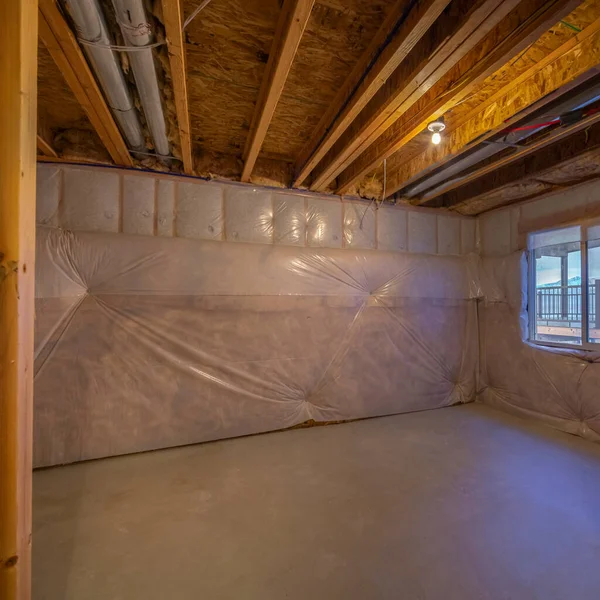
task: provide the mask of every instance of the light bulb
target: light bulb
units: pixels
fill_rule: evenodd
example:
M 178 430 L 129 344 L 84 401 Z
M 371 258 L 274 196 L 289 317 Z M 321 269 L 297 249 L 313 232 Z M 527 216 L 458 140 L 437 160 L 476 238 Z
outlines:
M 435 132 L 432 136 L 432 142 L 435 146 L 436 145 L 440 144 L 441 140 L 441 135 L 439 132 Z

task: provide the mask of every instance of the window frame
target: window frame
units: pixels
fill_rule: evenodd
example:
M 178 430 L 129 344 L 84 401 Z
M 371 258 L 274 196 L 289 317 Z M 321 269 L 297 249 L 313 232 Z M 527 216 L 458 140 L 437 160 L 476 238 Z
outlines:
M 532 344 L 557 348 L 582 350 L 587 351 L 600 351 L 600 343 L 589 342 L 589 323 L 588 300 L 589 285 L 588 270 L 588 230 L 591 226 L 598 225 L 598 221 L 578 225 L 581 232 L 579 243 L 580 247 L 581 273 L 581 340 L 580 344 L 572 343 L 543 341 L 535 339 L 537 310 L 535 249 L 528 248 L 527 253 L 528 267 L 527 274 L 528 328 L 528 342 Z M 565 225 L 545 230 L 535 231 L 528 234 L 528 238 L 537 234 L 566 228 L 570 225 Z

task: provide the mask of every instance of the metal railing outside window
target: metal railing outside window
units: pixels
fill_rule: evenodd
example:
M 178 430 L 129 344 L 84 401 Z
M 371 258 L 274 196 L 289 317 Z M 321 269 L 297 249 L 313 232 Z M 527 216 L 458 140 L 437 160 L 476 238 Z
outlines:
M 529 339 L 535 343 L 555 346 L 576 347 L 598 351 L 600 341 L 600 222 L 591 222 L 529 234 L 528 242 L 529 256 L 529 295 L 528 299 L 529 325 Z

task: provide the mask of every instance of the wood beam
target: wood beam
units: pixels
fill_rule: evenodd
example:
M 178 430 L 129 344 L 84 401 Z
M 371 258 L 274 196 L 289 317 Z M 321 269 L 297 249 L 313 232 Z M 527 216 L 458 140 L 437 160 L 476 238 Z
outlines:
M 38 107 L 37 124 L 37 147 L 40 152 L 47 156 L 54 157 L 58 157 L 58 153 L 54 149 L 52 145 L 52 140 L 53 138 L 51 130 L 48 126 L 46 113 Z
M 37 136 L 37 149 L 45 155 L 45 156 L 57 158 L 58 154 L 57 153 L 52 146 L 42 134 L 38 133 Z
M 257 159 L 282 92 L 307 23 L 315 0 L 285 0 L 279 18 L 274 38 L 263 78 L 244 151 L 244 164 L 241 180 L 248 182 Z
M 398 0 L 391 9 L 389 14 L 373 40 L 348 77 L 317 126 L 310 139 L 302 150 L 295 164 L 296 173 L 293 186 L 297 187 L 301 184 L 387 80 L 447 6 L 451 0 L 427 0 L 414 6 L 407 6 L 406 0 Z
M 587 127 L 597 122 L 599 116 L 593 115 L 586 119 L 569 127 L 563 127 L 549 132 L 533 142 L 523 141 L 521 149 L 511 150 L 507 148 L 508 153 L 501 156 L 495 155 L 480 162 L 478 166 L 471 168 L 467 174 L 459 173 L 448 181 L 437 184 L 434 188 L 419 195 L 418 199 L 410 198 L 411 202 L 415 204 L 425 204 L 429 205 L 437 198 L 472 181 L 477 179 L 499 167 L 509 164 L 577 131 L 582 127 Z M 473 143 L 472 147 L 478 145 Z
M 449 208 L 462 203 L 468 202 L 507 186 L 535 180 L 566 163 L 600 149 L 600 113 L 597 113 L 572 126 L 559 129 L 522 150 L 478 171 L 475 177 L 468 179 L 463 186 L 425 204 L 429 206 L 441 206 Z M 549 176 L 546 185 L 554 185 Z
M 413 50 L 359 115 L 352 125 L 331 149 L 318 167 L 311 190 L 324 191 L 329 183 L 364 151 L 405 112 L 414 104 L 473 48 L 518 4 L 519 0 L 453 0 L 449 7 L 449 12 L 444 13 L 436 22 L 428 35 L 423 37 Z
M 32 431 L 35 241 L 37 58 L 37 2 L 30 0 L 0 1 L 0 130 L 2 138 L 0 142 L 0 597 L 4 600 L 29 600 L 31 595 L 31 522 Z
M 595 150 L 559 165 L 560 170 L 568 170 L 572 168 L 585 171 L 585 175 L 579 174 L 556 183 L 544 180 L 545 175 L 552 175 L 548 172 L 541 172 L 537 176 L 516 181 L 497 189 L 492 192 L 478 196 L 452 206 L 452 210 L 467 216 L 475 216 L 494 209 L 535 199 L 549 194 L 553 192 L 577 187 L 591 181 L 600 181 L 600 173 L 597 168 L 600 163 L 600 150 Z M 570 220 L 597 217 L 597 211 L 585 211 L 581 209 L 566 210 L 565 219 Z M 550 228 L 558 223 L 554 214 L 554 218 L 543 218 L 536 220 L 535 230 Z
M 539 39 L 546 31 L 571 12 L 582 0 L 525 0 L 510 18 L 505 20 L 493 33 L 498 39 L 497 45 L 480 60 L 480 47 L 476 48 L 460 62 L 470 64 L 461 78 L 457 81 L 441 81 L 429 91 L 424 99 L 423 107 L 414 107 L 399 119 L 366 151 L 339 176 L 336 193 L 345 194 L 356 184 L 415 137 L 426 129 L 427 124 L 445 113 L 476 91 L 487 78 Z M 450 123 L 445 135 L 466 121 Z M 485 107 L 489 106 L 492 102 L 489 98 L 485 103 Z M 395 167 L 388 163 L 388 172 Z M 477 109 L 478 113 L 483 111 L 481 104 Z
M 530 115 L 539 115 L 544 111 L 552 111 L 552 105 L 566 100 L 575 93 L 587 82 L 593 82 L 600 74 L 600 66 L 593 68 L 561 87 L 542 97 L 503 122 L 498 127 L 489 130 L 460 149 L 456 155 L 448 155 L 442 159 L 441 164 L 435 165 L 421 173 L 417 173 L 405 186 L 417 183 L 427 175 L 432 175 L 447 163 L 485 143 L 503 134 L 506 130 L 524 123 Z M 434 189 L 426 191 L 422 194 L 404 198 L 415 205 L 442 194 L 448 189 L 453 189 L 452 183 L 448 181 L 448 187 L 444 187 L 444 182 L 437 183 Z M 396 173 L 392 172 L 389 182 L 394 187 Z M 483 161 L 486 165 L 498 157 L 498 156 Z M 440 189 L 440 193 L 433 195 L 436 189 Z
M 102 165 L 113 166 L 109 163 L 101 163 L 97 160 L 92 158 L 81 157 L 73 158 L 59 156 L 39 155 L 38 153 L 37 157 L 37 162 L 49 162 L 53 163 L 76 164 Z
M 459 126 L 446 137 L 442 148 L 436 149 L 428 147 L 426 151 L 411 159 L 394 170 L 389 168 L 388 189 L 391 194 L 408 185 L 472 147 L 471 142 L 478 143 L 496 134 L 506 121 L 516 115 L 520 117 L 529 106 L 585 74 L 593 73 L 600 62 L 600 20 L 599 18 L 574 37 L 493 95 L 484 103 L 469 113 L 459 122 Z
M 124 166 L 133 166 L 132 160 L 122 136 L 119 130 L 79 46 L 76 39 L 57 6 L 56 0 L 39 0 L 39 35 L 65 79 L 115 163 Z
M 194 170 L 193 164 L 187 89 L 185 47 L 183 36 L 183 26 L 181 6 L 180 0 L 162 0 L 163 22 L 165 27 L 172 83 L 177 119 L 181 152 L 185 174 L 193 174 Z

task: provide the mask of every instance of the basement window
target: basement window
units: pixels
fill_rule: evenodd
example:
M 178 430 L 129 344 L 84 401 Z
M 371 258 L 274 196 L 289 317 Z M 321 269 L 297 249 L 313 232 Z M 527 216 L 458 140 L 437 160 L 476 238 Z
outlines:
M 529 310 L 530 340 L 544 345 L 598 349 L 600 342 L 600 225 L 579 225 L 530 234 L 528 239 L 529 257 Z

